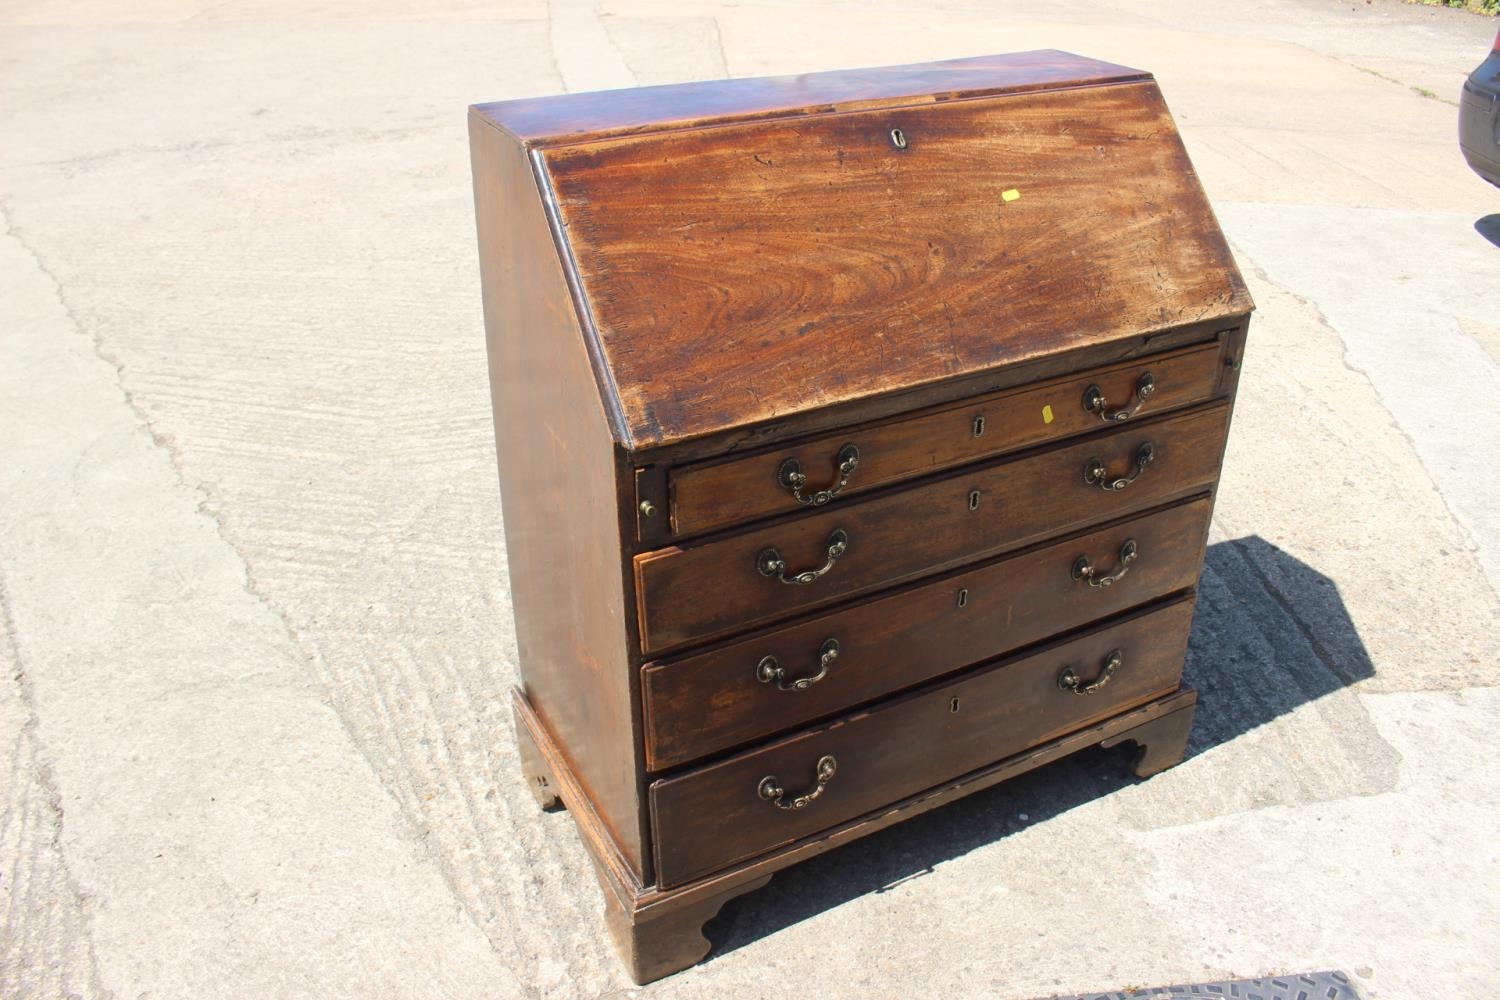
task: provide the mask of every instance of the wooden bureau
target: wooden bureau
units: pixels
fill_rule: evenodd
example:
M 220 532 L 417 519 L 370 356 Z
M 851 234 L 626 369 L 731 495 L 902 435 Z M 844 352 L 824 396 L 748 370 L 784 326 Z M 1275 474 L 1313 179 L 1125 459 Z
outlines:
M 1151 75 L 1051 50 L 863 71 L 706 83 L 475 105 L 470 123 L 489 368 L 522 686 L 515 694 L 516 734 L 528 779 L 543 805 L 562 801 L 573 814 L 604 888 L 607 924 L 638 983 L 696 963 L 709 948 L 700 928 L 731 897 L 761 886 L 780 868 L 1084 747 L 1132 742 L 1142 777 L 1181 760 L 1196 699 L 1180 678 L 1251 303 Z

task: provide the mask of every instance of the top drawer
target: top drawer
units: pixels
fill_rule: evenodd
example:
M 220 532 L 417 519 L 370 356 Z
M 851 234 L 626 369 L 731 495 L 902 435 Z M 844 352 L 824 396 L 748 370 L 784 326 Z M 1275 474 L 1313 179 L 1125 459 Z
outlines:
M 1071 436 L 1142 415 L 1158 413 L 1209 399 L 1216 387 L 1220 344 L 1215 342 L 968 400 L 953 406 L 809 439 L 794 447 L 682 467 L 669 474 L 673 532 L 688 535 L 801 508 L 834 504 L 851 494 L 1002 453 Z

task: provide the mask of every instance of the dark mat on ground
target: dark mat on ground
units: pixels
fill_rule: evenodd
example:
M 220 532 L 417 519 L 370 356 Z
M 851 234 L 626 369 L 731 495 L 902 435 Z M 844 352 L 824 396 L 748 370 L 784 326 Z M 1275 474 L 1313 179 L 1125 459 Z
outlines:
M 1045 1000 L 1134 1000 L 1138 998 L 1177 997 L 1232 998 L 1236 1000 L 1361 1000 L 1345 973 L 1330 971 L 1271 977 L 1176 986 L 1082 994 L 1064 997 L 1052 997 Z

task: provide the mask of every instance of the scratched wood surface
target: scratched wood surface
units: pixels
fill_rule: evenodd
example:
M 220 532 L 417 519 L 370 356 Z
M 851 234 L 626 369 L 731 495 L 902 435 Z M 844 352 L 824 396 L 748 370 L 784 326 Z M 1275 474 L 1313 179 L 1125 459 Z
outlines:
M 1155 84 L 1127 84 L 625 137 L 542 149 L 540 155 L 632 448 L 658 445 L 1213 317 L 1243 314 L 1251 304 Z M 891 129 L 901 128 L 907 148 L 896 148 Z

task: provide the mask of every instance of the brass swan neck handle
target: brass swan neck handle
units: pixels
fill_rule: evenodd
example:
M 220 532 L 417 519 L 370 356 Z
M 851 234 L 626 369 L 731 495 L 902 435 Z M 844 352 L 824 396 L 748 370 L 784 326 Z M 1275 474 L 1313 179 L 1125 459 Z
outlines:
M 769 547 L 762 549 L 757 558 L 757 568 L 762 575 L 777 579 L 781 584 L 803 586 L 812 583 L 830 571 L 839 558 L 848 549 L 849 541 L 847 533 L 841 529 L 836 529 L 829 534 L 826 543 L 826 560 L 821 567 L 787 576 L 787 563 L 777 548 Z
M 787 489 L 798 503 L 805 506 L 822 506 L 843 492 L 858 464 L 860 456 L 859 449 L 851 442 L 840 449 L 835 458 L 837 479 L 832 486 L 806 494 L 802 493 L 809 480 L 797 458 L 789 458 L 782 462 L 777 471 L 777 481 L 783 488 Z
M 1090 384 L 1083 395 L 1083 407 L 1093 413 L 1106 423 L 1111 423 L 1125 421 L 1137 413 L 1145 400 L 1153 394 L 1156 388 L 1152 373 L 1148 371 L 1139 377 L 1134 388 L 1133 400 L 1125 406 L 1111 411 L 1100 387 L 1096 384 Z
M 818 760 L 815 771 L 816 778 L 814 787 L 807 791 L 788 800 L 785 798 L 786 792 L 775 775 L 769 775 L 762 778 L 757 788 L 759 797 L 770 802 L 779 809 L 789 811 L 800 810 L 819 797 L 836 773 L 837 767 L 836 759 L 831 755 L 825 755 Z

